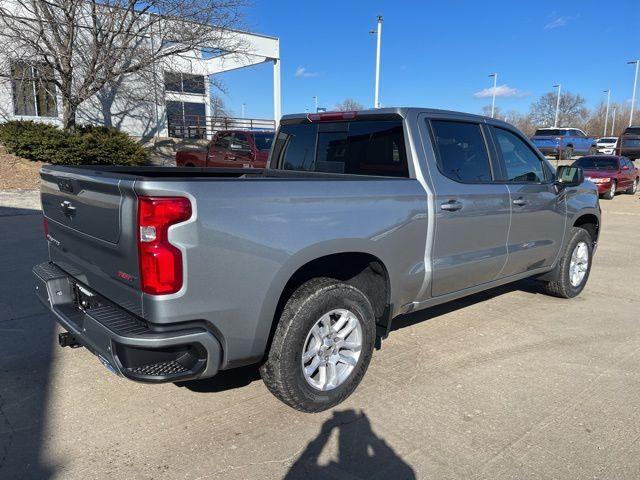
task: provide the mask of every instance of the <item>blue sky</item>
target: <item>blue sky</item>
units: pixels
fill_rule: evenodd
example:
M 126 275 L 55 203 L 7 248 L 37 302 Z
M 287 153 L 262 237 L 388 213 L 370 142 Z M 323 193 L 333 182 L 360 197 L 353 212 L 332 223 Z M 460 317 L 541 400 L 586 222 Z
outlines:
M 564 90 L 582 94 L 591 107 L 606 97 L 602 90 L 612 88 L 612 101 L 624 102 L 631 98 L 634 70 L 626 61 L 640 58 L 640 0 L 596 1 L 547 1 L 531 2 L 509 1 L 331 1 L 309 2 L 255 0 L 246 10 L 246 29 L 280 38 L 282 66 L 282 114 L 314 109 L 312 97 L 317 94 L 320 106 L 330 108 L 349 96 L 368 107 L 372 106 L 375 63 L 375 37 L 367 32 L 375 27 L 377 14 L 384 15 L 380 99 L 384 106 L 419 106 L 449 109 L 478 113 L 492 99 L 473 96 L 492 86 L 491 72 L 498 72 L 498 83 L 504 96 L 499 96 L 496 103 L 504 110 L 527 111 L 531 102 L 560 81 Z M 246 116 L 256 118 L 271 118 L 273 114 L 272 95 L 272 69 L 270 64 L 219 75 L 228 92 L 223 97 L 231 109 L 239 115 L 242 103 L 246 103 Z

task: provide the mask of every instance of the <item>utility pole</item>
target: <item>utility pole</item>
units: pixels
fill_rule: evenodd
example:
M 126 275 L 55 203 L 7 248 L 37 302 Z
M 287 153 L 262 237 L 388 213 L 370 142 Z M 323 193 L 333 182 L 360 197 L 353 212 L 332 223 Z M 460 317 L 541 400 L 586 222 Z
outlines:
M 489 74 L 489 77 L 493 77 L 494 81 L 493 81 L 492 102 L 491 114 L 491 118 L 494 118 L 495 108 L 496 91 L 498 74 L 497 73 L 496 73 Z
M 603 91 L 603 93 L 607 93 L 607 102 L 606 109 L 605 124 L 603 134 L 603 136 L 606 136 L 606 133 L 608 124 L 608 120 L 610 101 L 610 93 L 611 93 L 610 89 L 606 89 L 608 90 Z
M 374 108 L 380 108 L 379 97 L 379 89 L 380 67 L 381 38 L 381 35 L 383 18 L 380 14 L 377 17 L 377 30 L 373 30 L 368 33 L 373 34 L 377 34 L 376 62 L 375 77 L 374 104 Z
M 629 122 L 629 126 L 632 126 L 635 104 L 636 91 L 638 76 L 638 68 L 640 64 L 640 60 L 637 60 L 633 61 L 626 62 L 629 64 L 635 64 L 635 73 L 633 89 L 631 105 L 631 109 Z
M 558 128 L 559 112 L 561 93 L 561 84 L 556 84 L 558 85 L 553 85 L 554 88 L 558 88 L 557 96 L 556 109 L 555 115 L 554 128 Z

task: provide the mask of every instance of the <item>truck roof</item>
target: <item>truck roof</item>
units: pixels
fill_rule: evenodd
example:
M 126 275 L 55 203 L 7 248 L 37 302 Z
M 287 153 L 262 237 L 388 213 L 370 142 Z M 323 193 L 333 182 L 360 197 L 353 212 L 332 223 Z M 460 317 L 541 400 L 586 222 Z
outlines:
M 356 117 L 360 119 L 385 117 L 392 118 L 404 118 L 412 114 L 419 113 L 424 113 L 436 116 L 441 115 L 444 117 L 452 117 L 479 120 L 501 124 L 507 124 L 501 120 L 485 116 L 463 112 L 438 109 L 415 107 L 386 107 L 377 109 L 365 109 L 355 111 Z M 308 113 L 285 114 L 281 119 L 281 123 L 285 124 L 300 123 L 308 121 Z M 345 112 L 330 111 L 326 112 L 318 112 L 322 114 L 352 113 L 354 112 Z

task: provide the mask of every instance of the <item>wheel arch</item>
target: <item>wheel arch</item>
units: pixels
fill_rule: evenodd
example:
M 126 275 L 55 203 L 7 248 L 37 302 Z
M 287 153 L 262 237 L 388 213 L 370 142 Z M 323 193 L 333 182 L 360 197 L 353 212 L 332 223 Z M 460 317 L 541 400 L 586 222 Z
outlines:
M 595 214 L 591 213 L 586 213 L 577 217 L 573 223 L 573 227 L 577 227 L 585 229 L 590 235 L 593 240 L 593 245 L 596 246 L 599 235 L 600 227 L 600 220 Z

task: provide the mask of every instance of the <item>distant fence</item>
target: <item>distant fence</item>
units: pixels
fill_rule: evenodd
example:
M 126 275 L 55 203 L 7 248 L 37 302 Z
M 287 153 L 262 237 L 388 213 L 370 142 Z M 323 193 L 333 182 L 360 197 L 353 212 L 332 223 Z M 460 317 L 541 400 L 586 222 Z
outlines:
M 196 115 L 177 115 L 175 116 L 168 116 L 168 132 L 170 137 L 179 138 L 199 139 L 210 138 L 218 131 L 225 130 L 275 130 L 275 121 L 270 119 L 257 119 L 241 118 L 219 117 L 211 117 Z

